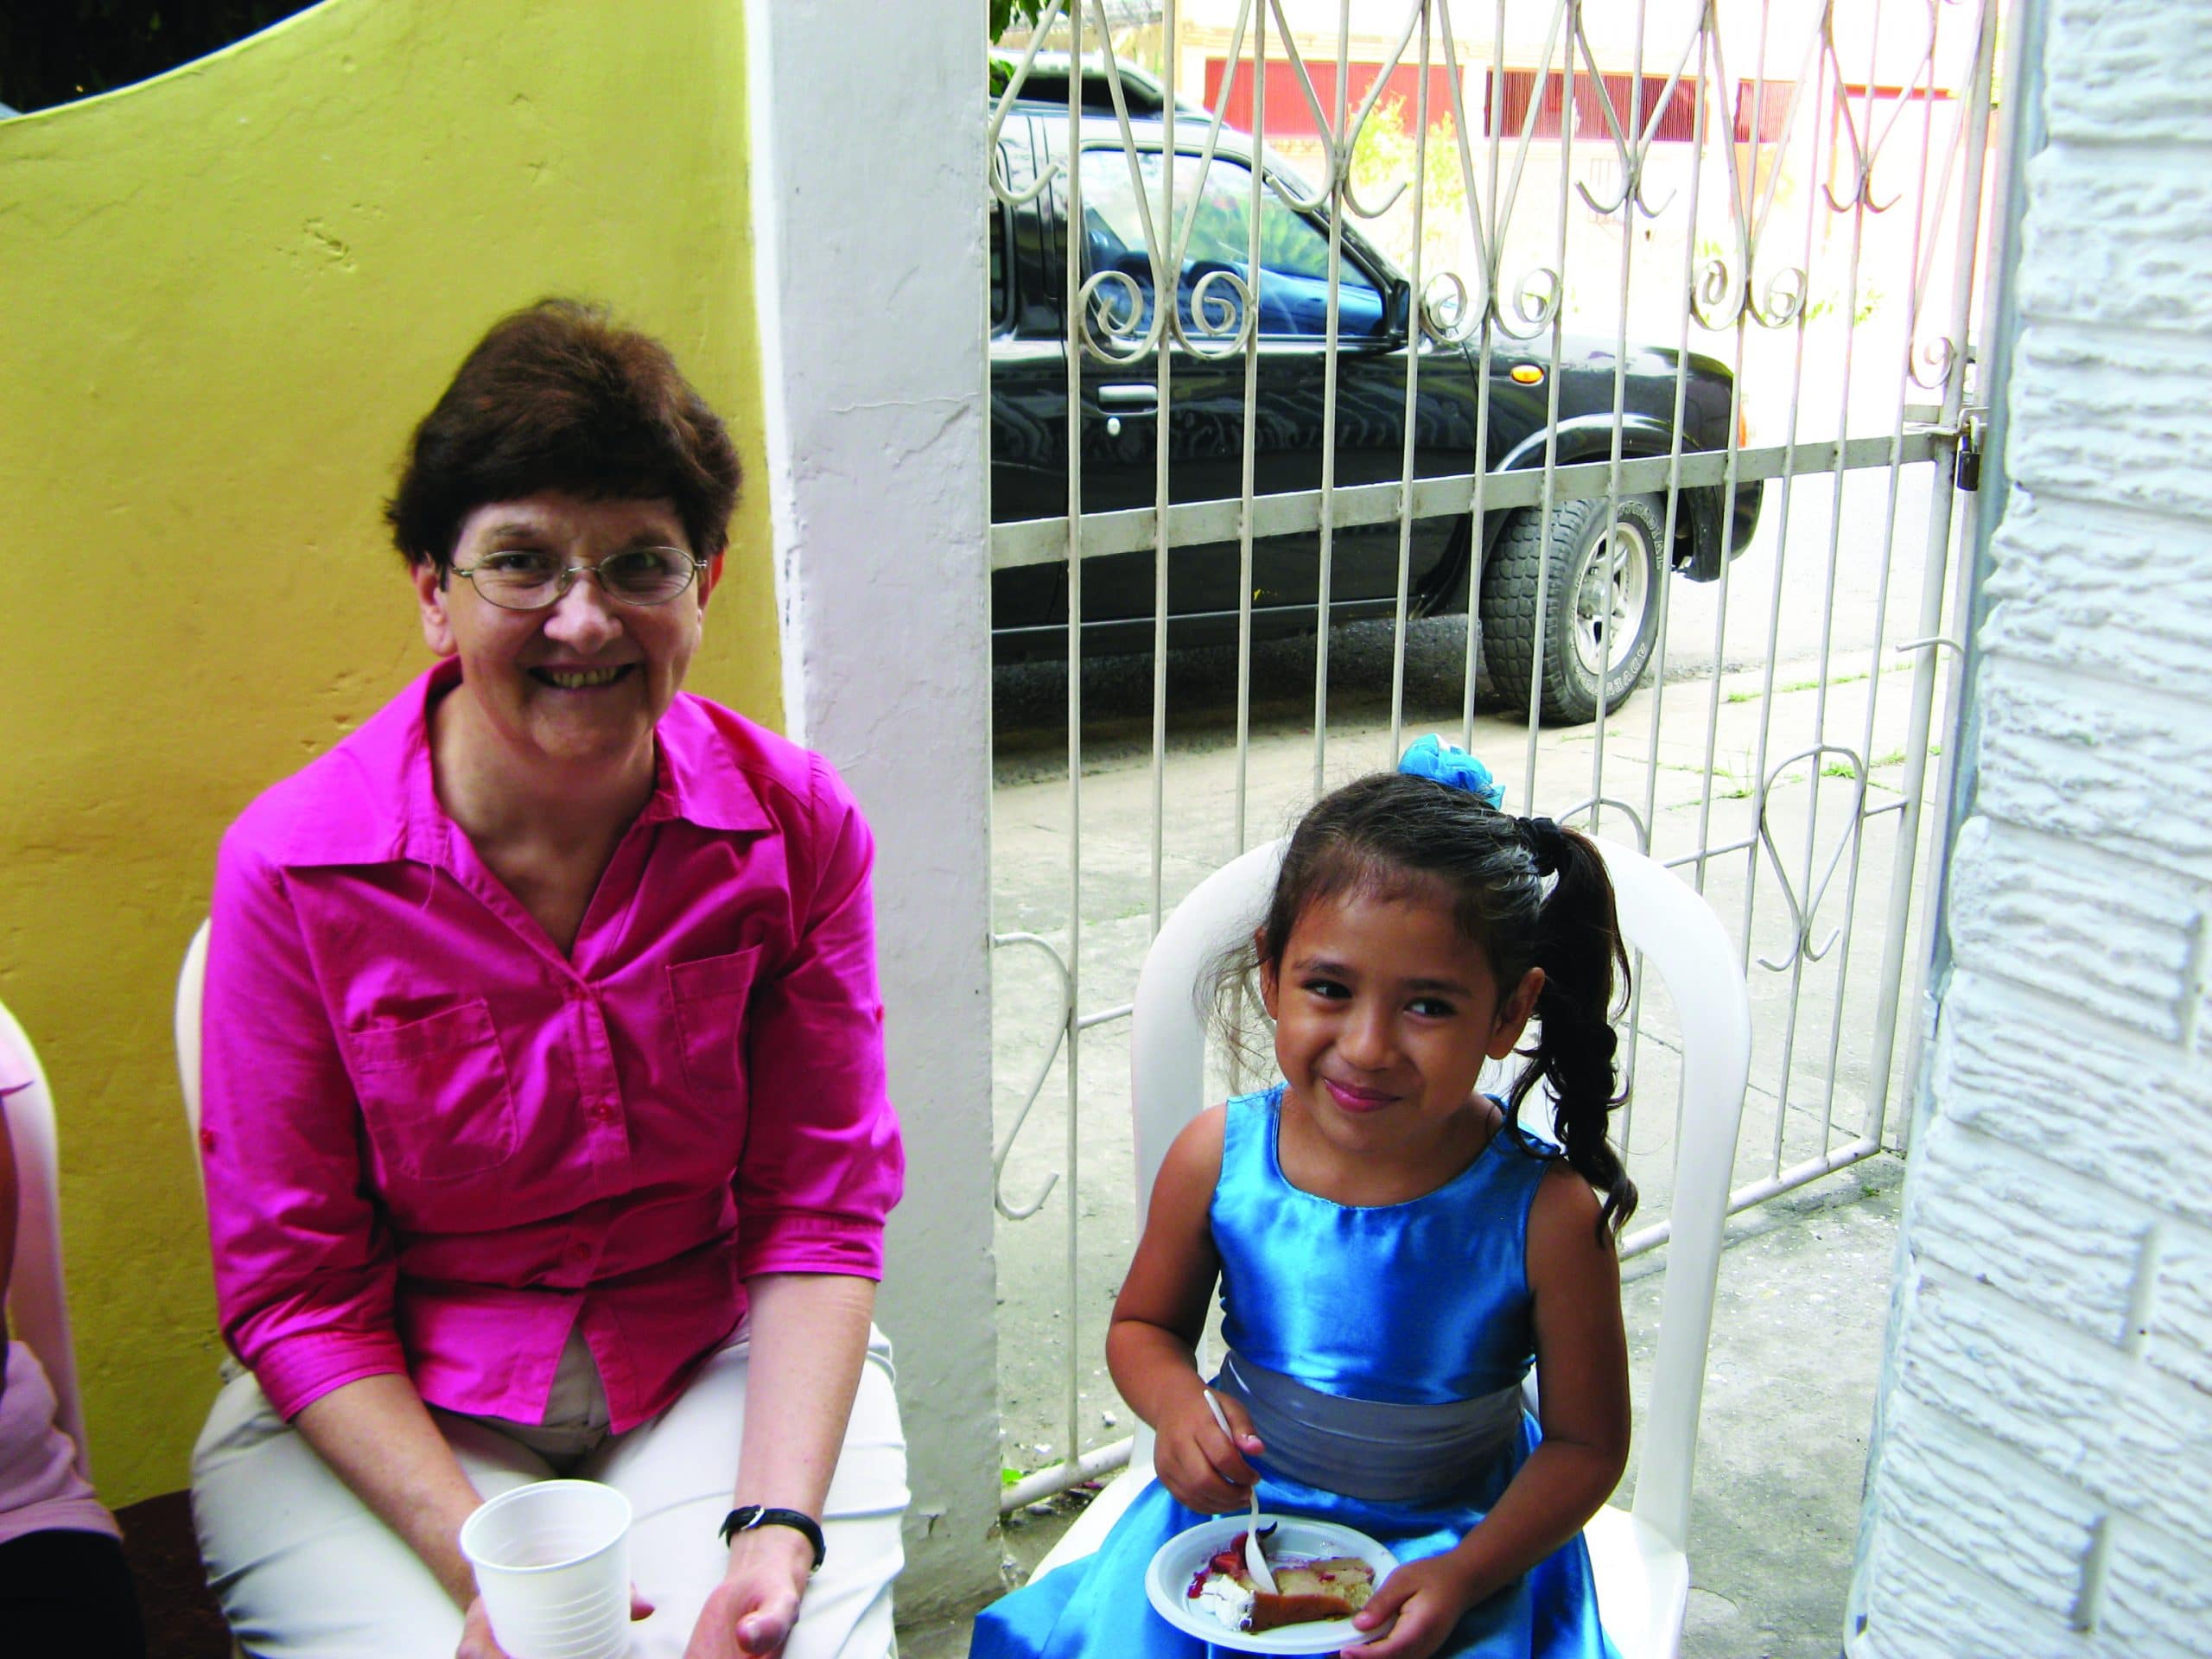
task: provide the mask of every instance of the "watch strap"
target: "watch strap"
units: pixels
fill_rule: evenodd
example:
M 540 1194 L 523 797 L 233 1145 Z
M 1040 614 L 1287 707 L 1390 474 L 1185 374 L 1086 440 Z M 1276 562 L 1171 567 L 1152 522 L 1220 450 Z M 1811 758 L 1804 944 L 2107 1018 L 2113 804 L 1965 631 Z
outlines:
M 736 1534 L 767 1526 L 786 1527 L 800 1533 L 810 1545 L 813 1552 L 812 1570 L 819 1570 L 826 1557 L 826 1542 L 820 1524 L 810 1515 L 791 1509 L 751 1504 L 732 1509 L 721 1527 L 721 1536 L 726 1545 L 732 1543 Z

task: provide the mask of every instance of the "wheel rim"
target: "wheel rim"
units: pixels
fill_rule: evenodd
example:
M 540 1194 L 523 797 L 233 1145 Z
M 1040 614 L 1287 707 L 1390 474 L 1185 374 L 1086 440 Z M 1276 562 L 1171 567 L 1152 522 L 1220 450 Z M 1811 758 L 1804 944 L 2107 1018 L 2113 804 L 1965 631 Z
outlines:
M 1611 531 L 1593 548 L 1575 594 L 1573 628 L 1573 645 L 1582 672 L 1594 680 L 1621 670 L 1630 661 L 1640 636 L 1650 596 L 1649 546 L 1643 528 L 1624 516 L 1616 518 Z

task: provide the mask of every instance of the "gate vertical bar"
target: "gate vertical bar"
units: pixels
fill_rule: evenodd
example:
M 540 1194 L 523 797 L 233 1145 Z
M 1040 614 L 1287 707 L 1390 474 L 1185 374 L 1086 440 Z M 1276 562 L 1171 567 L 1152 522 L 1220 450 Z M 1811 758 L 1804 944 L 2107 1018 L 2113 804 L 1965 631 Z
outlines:
M 1864 98 L 1868 140 L 1865 152 L 1852 130 L 1853 194 L 1850 209 L 1851 237 L 1842 315 L 1846 334 L 1837 401 L 1837 433 L 1833 443 L 1834 474 L 1823 574 L 1822 612 L 1806 822 L 1799 885 L 1805 908 L 1789 956 L 1790 1011 L 1784 1027 L 1777 1109 L 1775 1172 L 1780 1173 L 1805 980 L 1812 963 L 1809 930 L 1821 893 L 1815 888 L 1822 781 L 1827 776 L 1827 719 L 1834 647 L 1835 594 L 1845 492 L 1844 460 L 1849 431 L 1858 287 L 1871 188 L 1882 10 L 1878 5 L 1869 13 L 1868 57 Z M 1849 131 L 1849 89 L 1831 35 L 1827 55 L 1837 73 L 1836 98 L 1826 107 L 1832 130 Z M 1853 804 L 1853 834 L 1865 809 L 1866 757 L 1860 754 Z M 1769 639 L 1770 677 L 1777 652 L 1781 588 L 1777 583 L 1774 625 Z M 1830 1123 L 1823 1122 L 1820 1157 L 1830 1151 Z M 1840 154 L 1840 142 L 1831 141 L 1830 168 Z M 1800 338 L 1809 318 L 1809 302 L 1801 313 Z M 1770 702 L 1762 725 L 1763 737 L 1772 720 Z M 1808 190 L 1808 215 L 1819 215 Z M 1834 205 L 1833 192 L 1824 186 L 1822 192 Z M 1747 888 L 1747 931 L 1751 893 Z
M 1538 562 L 1530 687 L 1527 718 L 1522 798 L 1533 810 L 1536 804 L 1536 774 L 1541 712 L 1550 569 L 1554 548 L 1560 366 L 1562 353 L 1573 140 L 1577 118 L 1573 45 L 1582 0 L 1561 0 L 1547 46 L 1547 67 L 1555 48 L 1561 86 L 1557 248 L 1552 270 L 1553 283 L 1548 327 L 1551 344 L 1547 364 L 1547 423 L 1542 465 L 1543 481 L 1540 509 L 1543 556 Z
M 1987 143 L 1996 40 L 1996 0 L 1982 0 L 1967 125 L 1955 257 L 1941 425 L 1955 434 L 1963 416 L 1982 194 L 1988 165 Z M 1914 674 L 1904 796 L 1891 884 L 1889 927 L 1882 962 L 1882 985 L 1901 987 L 1911 879 L 1917 854 L 1938 661 L 1935 645 L 1920 645 Z M 1878 1010 L 1867 1091 L 1866 1139 L 1878 1141 L 1884 1132 L 1894 1057 L 1898 995 L 1885 997 Z M 1931 639 L 1941 629 L 1944 582 L 1936 575 L 1933 550 L 1949 547 L 1954 493 L 1939 480 L 1931 494 L 1928 535 L 1931 557 L 1924 574 L 1916 639 Z
M 1064 260 L 1067 330 L 1068 625 L 1066 712 L 1069 903 L 1065 1046 L 1065 1282 L 1071 1323 L 1077 1311 L 1079 1263 L 1079 1071 L 1082 920 L 1081 803 L 1082 734 L 1082 379 L 1083 374 L 1082 259 L 1071 238 Z M 1071 73 L 1068 78 L 1067 173 L 1071 222 L 1082 224 L 1082 74 L 1084 0 L 1077 0 L 1067 11 L 1071 36 Z M 1067 1433 L 1065 1458 L 1072 1461 L 1079 1452 L 1080 1420 L 1077 1376 L 1071 1340 L 1068 1357 L 1065 1396 Z
M 1608 590 L 1606 622 L 1599 631 L 1596 700 L 1591 773 L 1592 829 L 1602 832 L 1605 791 L 1603 779 L 1611 660 L 1613 608 L 1609 600 L 1618 553 L 1620 487 L 1635 215 L 1640 210 L 1642 115 L 1646 20 L 1645 0 L 1637 0 L 1630 80 L 1629 148 L 1623 152 L 1623 197 L 1616 210 L 1621 214 L 1621 250 L 1618 272 L 1619 295 L 1615 346 L 1612 429 L 1608 448 L 1605 569 Z M 1586 35 L 1579 32 L 1598 97 L 1604 101 L 1609 122 L 1615 120 L 1611 95 L 1590 52 Z M 1671 547 L 1663 547 L 1656 553 L 1661 587 L 1668 572 Z M 1633 1075 L 1635 1027 L 1631 1021 L 1627 1071 Z M 1677 385 L 1682 381 L 1687 365 L 1677 364 Z M 1655 602 L 1656 595 L 1647 594 L 1646 605 Z
M 1430 0 L 1420 0 L 1420 43 L 1414 130 L 1413 228 L 1409 278 L 1408 331 L 1400 485 L 1398 564 L 1393 626 L 1389 751 L 1384 765 L 1394 766 L 1403 748 L 1404 685 L 1413 527 L 1412 487 L 1415 472 L 1418 416 L 1417 404 L 1423 334 L 1423 266 L 1431 51 Z
M 1929 171 L 1935 141 L 1936 68 L 1940 51 L 1940 12 L 1931 10 L 1929 42 L 1920 77 L 1921 141 L 1913 200 L 1913 226 L 1908 259 L 1913 276 L 1898 370 L 1897 392 L 1891 425 L 1879 574 L 1875 599 L 1876 633 L 1870 649 L 1865 712 L 1858 752 L 1869 776 L 1874 764 L 1877 723 L 1880 708 L 1888 607 L 1895 556 L 1904 427 L 1911 378 L 1912 350 L 1925 298 L 1921 282 L 1923 241 L 1929 226 Z M 1859 885 L 1865 864 L 1863 843 L 1867 817 L 1863 808 L 1853 827 L 1844 908 L 1847 925 L 1840 940 L 1836 971 L 1838 990 L 1830 1020 L 1822 1097 L 1822 1154 L 1833 1154 L 1836 1084 L 1854 943 Z M 1952 135 L 1935 206 L 1939 218 L 1965 132 Z M 1923 583 L 1930 564 L 1948 571 L 1948 546 L 1923 547 Z M 1894 999 L 1900 987 L 1885 982 L 1877 993 L 1881 999 Z M 1865 1133 L 1866 1122 L 1863 1116 L 1859 1146 L 1878 1144 Z M 1908 101 L 1892 120 L 1892 129 L 1901 123 Z
M 1729 212 L 1743 268 L 1734 309 L 1730 426 L 1741 429 L 1742 384 L 1753 318 L 1752 277 L 1764 213 L 1758 200 L 1758 165 L 1764 141 L 1771 8 L 1762 4 L 1752 79 L 1748 143 L 1751 163 L 1748 179 L 1738 178 L 1733 110 L 1726 111 Z M 1700 895 L 1705 891 L 1709 858 L 1713 791 L 1732 563 L 1724 553 L 1732 537 L 1740 448 L 1732 442 L 1722 500 L 1722 557 L 1719 578 L 1693 882 Z M 1714 98 L 1724 99 L 1729 89 L 1718 20 L 1718 0 L 1707 0 L 1707 33 Z M 1779 582 L 1786 535 L 1787 475 L 1785 472 L 1783 504 L 1776 512 L 1785 525 L 1777 541 L 1776 581 Z M 1756 880 L 1755 849 L 1746 880 Z M 1778 181 L 1783 157 L 1777 150 L 1775 175 Z M 1725 288 L 1726 274 L 1724 262 L 1718 272 Z
M 1176 53 L 1171 46 L 1165 55 L 1160 227 L 1165 235 L 1153 258 L 1155 325 L 1160 344 L 1154 359 L 1157 391 L 1154 442 L 1156 525 L 1154 546 L 1154 609 L 1148 898 L 1151 931 L 1157 934 L 1163 918 L 1162 894 L 1170 543 L 1168 510 L 1171 499 L 1172 366 L 1176 313 L 1180 308 L 1179 245 L 1176 233 L 1175 182 L 1179 161 L 1176 143 Z M 1166 39 L 1172 43 L 1176 38 L 1176 0 L 1165 0 Z
M 1239 563 L 1233 853 L 1239 855 L 1247 849 L 1251 707 L 1250 694 L 1254 550 L 1253 509 L 1255 484 L 1261 289 L 1265 279 L 1261 254 L 1266 172 L 1267 0 L 1244 0 L 1253 16 L 1254 166 L 1250 168 L 1247 264 L 1252 289 L 1249 305 L 1252 314 L 1244 344 L 1244 378 L 1238 524 Z M 1235 65 L 1228 64 L 1225 77 L 1233 80 Z

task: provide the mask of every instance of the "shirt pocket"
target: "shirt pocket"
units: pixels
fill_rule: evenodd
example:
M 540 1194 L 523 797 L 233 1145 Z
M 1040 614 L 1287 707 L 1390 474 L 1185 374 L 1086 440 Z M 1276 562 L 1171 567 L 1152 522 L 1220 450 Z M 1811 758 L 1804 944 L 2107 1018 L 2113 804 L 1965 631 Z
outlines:
M 486 1001 L 476 998 L 419 1020 L 348 1033 L 355 1082 L 370 1136 L 387 1166 L 421 1182 L 442 1182 L 478 1175 L 505 1162 L 515 1151 L 518 1135 L 516 1110 L 507 1068 Z
M 746 1005 L 755 978 L 761 947 L 756 946 L 738 952 L 667 966 L 665 969 L 684 1075 L 692 1090 L 721 1099 L 742 1090 Z

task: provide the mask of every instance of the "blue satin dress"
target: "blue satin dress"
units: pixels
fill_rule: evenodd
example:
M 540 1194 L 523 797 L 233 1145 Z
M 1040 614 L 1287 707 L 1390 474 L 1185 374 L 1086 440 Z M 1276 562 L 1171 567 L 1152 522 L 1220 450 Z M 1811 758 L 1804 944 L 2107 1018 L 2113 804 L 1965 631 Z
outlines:
M 1268 1453 L 1257 1459 L 1262 1509 L 1336 1521 L 1378 1538 L 1403 1562 L 1450 1549 L 1482 1519 L 1541 1438 L 1516 1393 L 1534 1359 L 1524 1252 L 1528 1211 L 1555 1147 L 1500 1135 L 1464 1171 L 1435 1192 L 1400 1205 L 1347 1208 L 1290 1185 L 1275 1155 L 1281 1086 L 1229 1102 L 1221 1173 L 1209 1217 L 1223 1266 L 1224 1336 L 1231 1353 L 1214 1386 L 1244 1398 Z M 969 1659 L 1196 1659 L 1218 1650 L 1175 1630 L 1150 1608 L 1143 1586 L 1151 1556 L 1171 1536 L 1202 1521 L 1154 1481 L 1134 1501 L 1098 1550 L 986 1608 L 976 1624 Z M 1599 1625 L 1589 1556 L 1579 1535 L 1463 1618 L 1441 1654 L 1465 1659 L 1619 1659 Z

